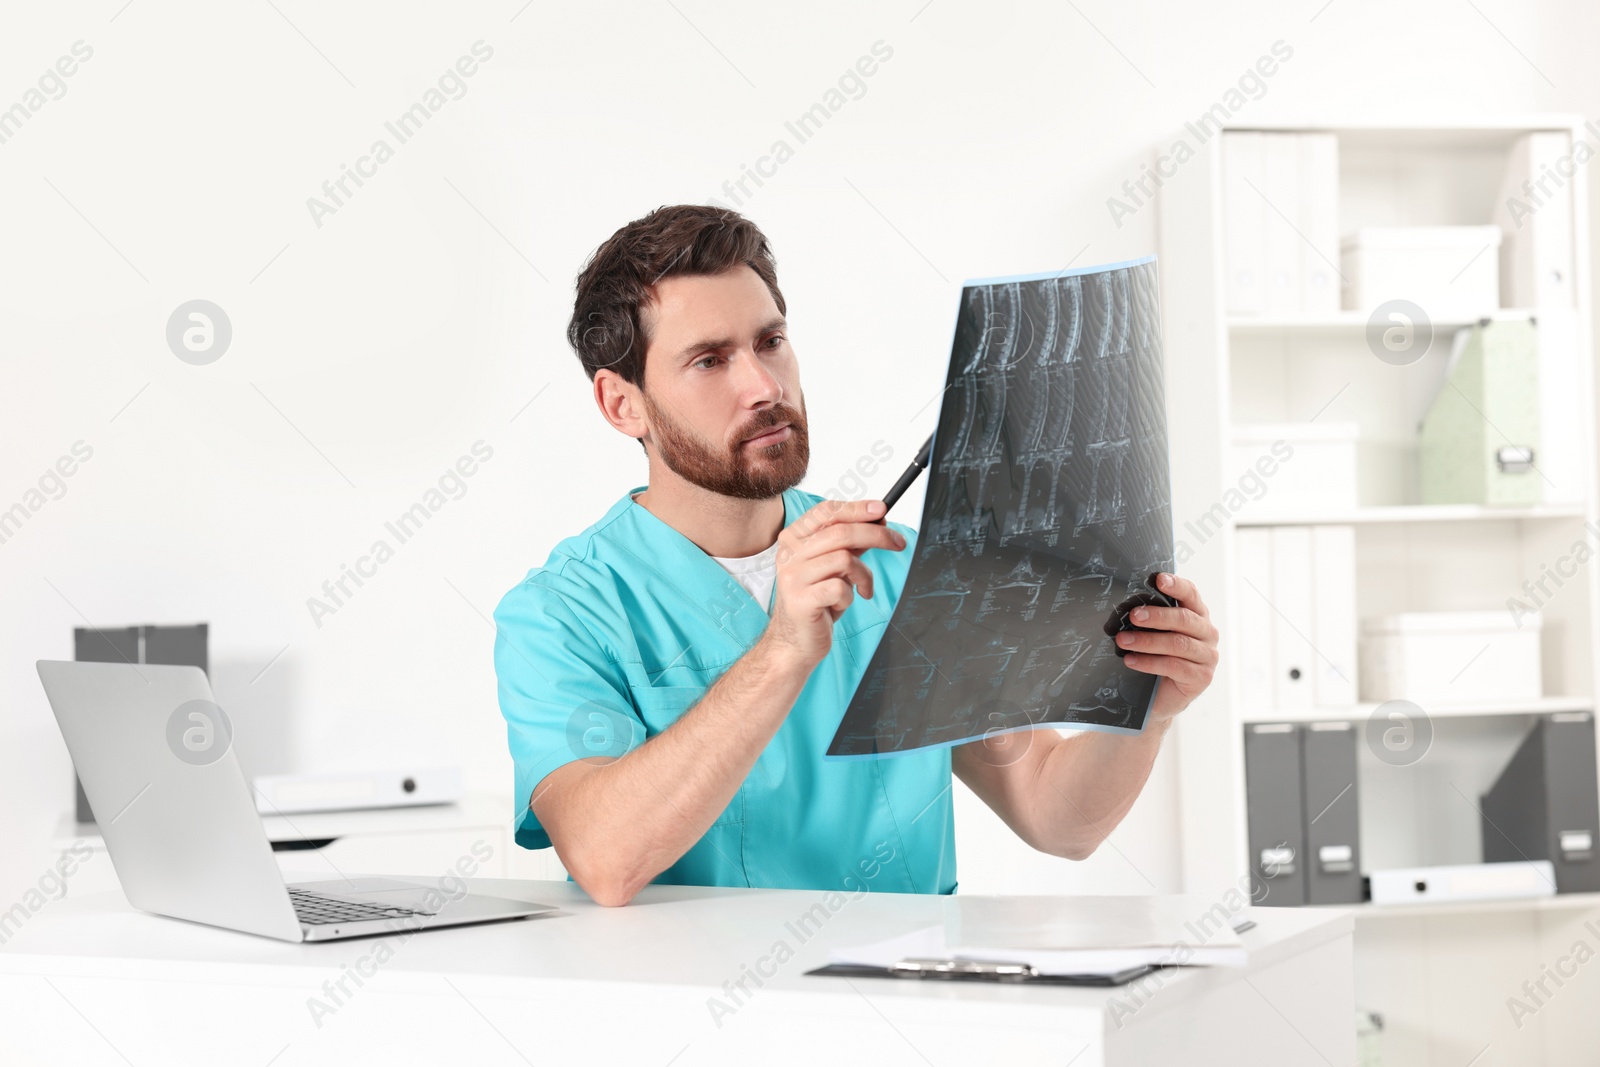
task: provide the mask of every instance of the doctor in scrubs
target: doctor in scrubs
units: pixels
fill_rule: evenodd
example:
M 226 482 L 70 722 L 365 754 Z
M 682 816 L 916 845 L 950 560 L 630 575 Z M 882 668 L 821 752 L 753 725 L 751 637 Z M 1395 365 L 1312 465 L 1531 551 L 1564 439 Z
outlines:
M 772 253 L 756 225 L 724 207 L 666 206 L 625 226 L 599 247 L 579 276 L 568 338 L 589 377 L 598 411 L 614 430 L 640 441 L 648 461 L 648 485 L 630 488 L 592 525 L 563 541 L 497 605 L 495 663 L 515 774 L 515 840 L 529 849 L 553 847 L 576 883 L 601 905 L 624 905 L 648 883 L 951 893 L 958 886 L 951 796 L 954 773 L 1030 846 L 1053 855 L 1082 860 L 1115 828 L 1137 798 L 1172 720 L 1211 682 L 1218 635 L 1194 586 L 1170 574 L 1159 582 L 1182 606 L 1138 608 L 1133 621 L 1151 631 L 1118 634 L 1127 666 L 1164 679 L 1141 735 L 1035 730 L 879 760 L 825 760 L 823 754 L 903 590 L 917 531 L 883 517 L 882 502 L 827 500 L 798 488 L 810 460 L 806 405 Z

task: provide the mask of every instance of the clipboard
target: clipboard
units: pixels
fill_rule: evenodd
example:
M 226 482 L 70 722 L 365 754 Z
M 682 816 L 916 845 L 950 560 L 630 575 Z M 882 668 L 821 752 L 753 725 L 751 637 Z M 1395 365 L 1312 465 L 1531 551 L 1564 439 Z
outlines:
M 888 967 L 833 963 L 805 972 L 804 976 L 861 977 L 925 980 L 985 981 L 1002 983 L 1099 987 L 1120 986 L 1164 968 L 1162 964 L 1149 964 L 1104 974 L 1046 974 L 1029 964 L 1020 962 L 997 962 L 963 959 L 908 958 Z

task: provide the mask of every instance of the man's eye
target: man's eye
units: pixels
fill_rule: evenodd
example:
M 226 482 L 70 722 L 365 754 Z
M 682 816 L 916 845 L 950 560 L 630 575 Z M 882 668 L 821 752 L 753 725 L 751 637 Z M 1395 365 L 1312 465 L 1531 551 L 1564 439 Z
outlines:
M 696 367 L 704 364 L 708 361 L 714 361 L 720 357 L 713 355 L 711 356 L 704 357 L 700 360 L 696 361 Z
M 769 345 L 775 347 L 783 341 L 784 339 L 783 335 L 775 335 L 769 339 Z

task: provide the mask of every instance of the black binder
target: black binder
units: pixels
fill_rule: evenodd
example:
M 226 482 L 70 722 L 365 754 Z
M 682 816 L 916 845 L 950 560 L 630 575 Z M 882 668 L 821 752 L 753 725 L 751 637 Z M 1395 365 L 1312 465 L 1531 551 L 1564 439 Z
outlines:
M 1263 898 L 1253 903 L 1263 906 L 1299 906 L 1306 903 L 1305 822 L 1300 727 L 1292 723 L 1264 723 L 1245 726 L 1245 759 L 1250 880 L 1267 888 Z
M 1600 891 L 1600 864 L 1594 851 L 1600 830 L 1600 803 L 1597 799 L 1596 740 L 1594 719 L 1589 711 L 1541 715 L 1489 791 L 1483 795 L 1481 803 L 1484 862 L 1503 862 L 1548 859 L 1554 865 L 1557 893 Z
M 1307 905 L 1360 903 L 1364 898 L 1360 863 L 1357 770 L 1357 731 L 1353 722 L 1312 722 L 1301 728 L 1302 773 L 1304 800 L 1304 862 Z

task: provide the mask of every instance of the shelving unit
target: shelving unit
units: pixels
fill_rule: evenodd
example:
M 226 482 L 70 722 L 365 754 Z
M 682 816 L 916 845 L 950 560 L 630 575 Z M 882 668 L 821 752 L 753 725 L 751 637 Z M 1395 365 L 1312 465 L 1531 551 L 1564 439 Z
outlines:
M 1287 334 L 1310 335 L 1363 333 L 1368 324 L 1368 314 L 1358 311 L 1340 311 L 1332 314 L 1293 317 L 1273 316 L 1248 317 L 1230 316 L 1226 319 L 1228 329 L 1236 335 L 1278 335 Z M 1454 330 L 1477 320 L 1456 317 L 1431 323 L 1435 331 Z M 1499 309 L 1502 315 L 1531 314 L 1532 309 Z
M 1326 910 L 1353 910 L 1362 921 L 1389 919 L 1398 920 L 1443 917 L 1489 916 L 1498 914 L 1583 913 L 1600 909 L 1600 893 L 1570 893 L 1544 897 L 1479 901 L 1394 904 L 1376 904 L 1369 902 L 1352 906 L 1307 905 Z
M 1587 697 L 1544 697 L 1533 701 L 1507 702 L 1466 702 L 1454 704 L 1430 704 L 1426 710 L 1431 719 L 1479 716 L 1525 715 L 1594 710 L 1594 701 Z M 1361 702 L 1352 706 L 1348 711 L 1324 708 L 1287 712 L 1270 708 L 1245 708 L 1240 711 L 1240 723 L 1291 722 L 1324 722 L 1346 719 L 1363 723 L 1383 705 L 1373 702 Z
M 1595 480 L 1595 392 L 1586 177 L 1580 165 L 1562 186 L 1572 196 L 1574 301 L 1564 314 L 1574 356 L 1559 386 L 1573 404 L 1577 439 L 1538 506 L 1420 505 L 1416 478 L 1417 424 L 1443 383 L 1452 332 L 1483 317 L 1463 314 L 1433 322 L 1434 342 L 1427 355 L 1408 367 L 1384 363 L 1366 347 L 1367 313 L 1345 310 L 1302 316 L 1229 314 L 1224 136 L 1215 134 L 1162 190 L 1161 269 L 1176 523 L 1212 514 L 1241 476 L 1232 441 L 1235 423 L 1353 423 L 1359 425 L 1357 506 L 1272 510 L 1270 498 L 1231 513 L 1179 566 L 1203 589 L 1222 634 L 1223 661 L 1211 691 L 1181 718 L 1178 731 L 1185 890 L 1211 894 L 1248 876 L 1242 734 L 1249 723 L 1351 721 L 1363 726 L 1379 705 L 1368 701 L 1285 713 L 1242 691 L 1238 631 L 1252 591 L 1241 585 L 1235 532 L 1293 526 L 1354 528 L 1356 619 L 1401 612 L 1498 609 L 1583 540 L 1595 554 L 1544 600 L 1543 698 L 1533 701 L 1460 701 L 1428 709 L 1437 748 L 1414 767 L 1388 767 L 1360 745 L 1363 869 L 1480 862 L 1477 813 L 1470 800 L 1487 787 L 1535 713 L 1594 710 L 1600 652 L 1600 499 Z M 1357 905 L 1357 1003 L 1386 1017 L 1383 1064 L 1466 1062 L 1490 1045 L 1479 1066 L 1570 1062 L 1563 1051 L 1600 1046 L 1600 1018 L 1577 993 L 1512 1026 L 1504 1001 L 1572 945 L 1576 923 L 1600 915 L 1600 894 L 1572 894 L 1548 899 L 1416 905 Z M 1363 226 L 1483 225 L 1493 221 L 1500 181 L 1515 142 L 1530 131 L 1560 131 L 1576 142 L 1589 136 L 1576 115 L 1439 124 L 1361 122 L 1248 130 L 1334 133 L 1339 143 L 1339 233 Z M 1485 308 L 1495 318 L 1548 315 L 1546 308 Z
M 1526 507 L 1493 507 L 1474 505 L 1404 505 L 1361 507 L 1345 510 L 1269 513 L 1264 512 L 1238 517 L 1236 527 L 1267 527 L 1285 525 L 1353 525 L 1405 523 L 1582 520 L 1588 518 L 1586 506 L 1579 504 L 1569 505 L 1545 505 Z

